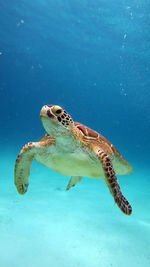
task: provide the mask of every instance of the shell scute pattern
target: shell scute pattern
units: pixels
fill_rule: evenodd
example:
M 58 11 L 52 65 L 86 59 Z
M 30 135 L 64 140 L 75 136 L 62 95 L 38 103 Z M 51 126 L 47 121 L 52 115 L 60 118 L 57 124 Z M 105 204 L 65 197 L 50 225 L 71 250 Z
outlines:
M 90 137 L 98 138 L 99 134 L 91 129 L 77 122 L 75 122 L 75 125 L 85 136 Z
M 103 150 L 110 155 L 116 154 L 114 155 L 116 155 L 120 158 L 125 162 L 125 164 L 129 165 L 129 164 L 123 157 L 119 152 L 105 137 L 93 130 L 77 122 L 74 123 L 77 128 L 81 131 L 84 136 L 88 138 L 96 141 L 100 143 Z

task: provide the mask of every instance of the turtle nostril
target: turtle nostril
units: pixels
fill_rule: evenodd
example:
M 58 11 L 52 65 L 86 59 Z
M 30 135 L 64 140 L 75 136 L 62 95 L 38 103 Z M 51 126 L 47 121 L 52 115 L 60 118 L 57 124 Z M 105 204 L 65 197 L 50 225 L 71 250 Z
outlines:
M 47 107 L 52 107 L 54 105 L 47 105 Z
M 54 116 L 50 111 L 49 109 L 47 112 L 48 117 L 50 118 L 54 118 Z

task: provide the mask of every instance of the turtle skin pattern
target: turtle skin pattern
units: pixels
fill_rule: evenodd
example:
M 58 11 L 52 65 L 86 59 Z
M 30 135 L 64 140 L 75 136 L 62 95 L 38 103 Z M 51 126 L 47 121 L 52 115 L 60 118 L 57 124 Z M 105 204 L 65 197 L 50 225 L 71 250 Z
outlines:
M 107 185 L 110 191 L 113 196 L 115 201 L 120 209 L 127 215 L 131 215 L 132 211 L 132 208 L 129 202 L 124 196 L 121 191 L 117 178 L 115 174 L 115 172 L 111 161 L 107 154 L 103 151 L 99 150 L 98 153 L 104 168 L 106 180 Z

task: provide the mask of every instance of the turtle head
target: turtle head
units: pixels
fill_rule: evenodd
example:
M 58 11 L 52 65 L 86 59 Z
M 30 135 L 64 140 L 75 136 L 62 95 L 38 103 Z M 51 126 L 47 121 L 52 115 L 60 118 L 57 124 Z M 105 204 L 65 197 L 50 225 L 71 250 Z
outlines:
M 70 128 L 71 124 L 73 124 L 73 121 L 69 114 L 62 108 L 60 106 L 56 105 L 46 105 L 42 107 L 40 114 L 40 118 L 45 129 L 49 134 L 55 136 L 53 135 L 64 133 L 64 131 L 68 131 Z

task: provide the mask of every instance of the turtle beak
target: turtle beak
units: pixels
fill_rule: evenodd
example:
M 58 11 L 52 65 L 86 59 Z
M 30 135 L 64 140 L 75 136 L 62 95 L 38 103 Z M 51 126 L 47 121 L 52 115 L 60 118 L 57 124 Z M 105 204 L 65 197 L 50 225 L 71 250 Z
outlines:
M 51 119 L 55 117 L 52 113 L 51 111 L 51 107 L 54 105 L 46 105 L 42 107 L 40 114 L 40 118 L 43 117 L 47 117 L 51 118 Z

